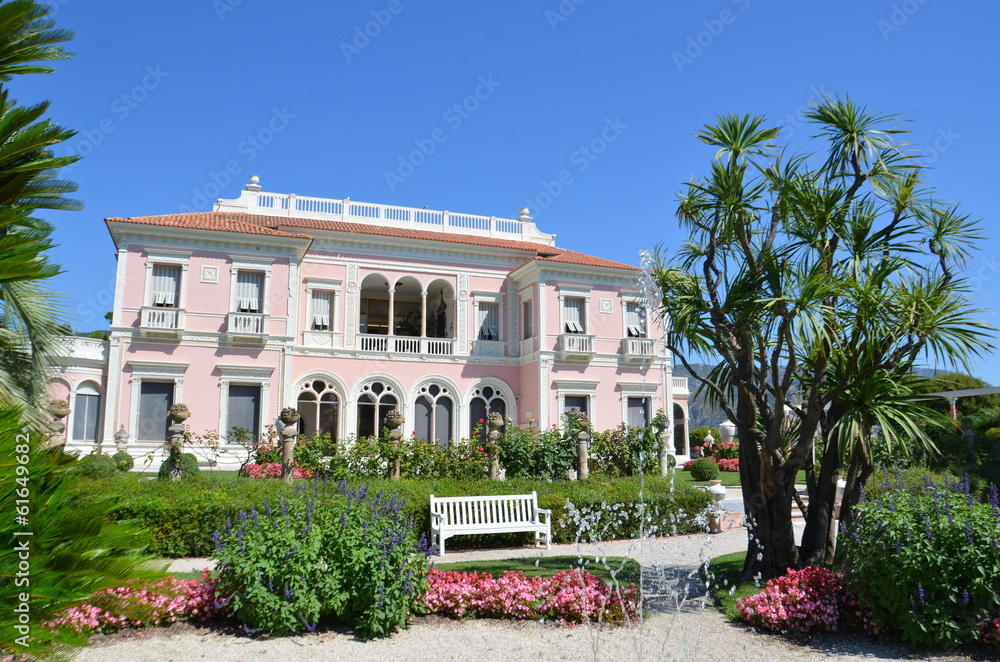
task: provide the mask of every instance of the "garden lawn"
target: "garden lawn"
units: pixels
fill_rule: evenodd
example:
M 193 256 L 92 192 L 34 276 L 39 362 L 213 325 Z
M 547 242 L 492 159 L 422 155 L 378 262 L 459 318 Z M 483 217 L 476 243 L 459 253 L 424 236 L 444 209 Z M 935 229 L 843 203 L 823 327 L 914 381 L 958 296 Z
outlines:
M 741 575 L 747 553 L 743 551 L 719 556 L 709 560 L 707 574 L 704 564 L 700 570 L 702 577 L 709 579 L 709 590 L 715 600 L 715 604 L 728 620 L 733 621 L 741 620 L 735 605 L 740 598 L 757 594 L 763 590 L 763 585 L 757 582 L 744 580 Z

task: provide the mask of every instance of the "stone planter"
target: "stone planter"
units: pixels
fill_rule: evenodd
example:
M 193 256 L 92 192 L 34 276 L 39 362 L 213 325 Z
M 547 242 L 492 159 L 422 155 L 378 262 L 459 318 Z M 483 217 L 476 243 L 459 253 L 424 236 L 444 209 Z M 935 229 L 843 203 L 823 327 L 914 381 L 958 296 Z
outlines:
M 300 415 L 296 408 L 290 407 L 286 407 L 280 412 L 279 418 L 284 425 L 289 426 L 295 425 L 300 419 Z
M 168 409 L 167 416 L 177 424 L 181 424 L 190 417 L 190 412 L 188 408 L 185 404 L 175 403 Z

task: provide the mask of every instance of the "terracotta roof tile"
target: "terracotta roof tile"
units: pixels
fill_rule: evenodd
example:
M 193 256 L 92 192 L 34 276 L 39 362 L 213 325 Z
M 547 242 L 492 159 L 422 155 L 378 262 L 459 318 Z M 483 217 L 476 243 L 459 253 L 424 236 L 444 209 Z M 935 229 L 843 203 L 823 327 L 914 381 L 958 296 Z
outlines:
M 119 217 L 109 217 L 104 220 L 108 221 L 174 227 L 270 236 L 291 237 L 307 239 L 312 239 L 311 236 L 291 233 L 234 218 L 234 215 L 214 212 L 198 212 L 194 213 L 123 218 Z
M 637 267 L 539 243 L 478 236 L 335 221 L 252 214 L 241 212 L 199 212 L 194 213 L 124 218 L 109 218 L 105 220 L 132 223 L 288 237 L 313 238 L 307 235 L 283 231 L 278 228 L 296 228 L 335 232 L 403 238 L 505 249 L 535 253 L 525 261 L 555 262 L 616 269 L 637 270 Z

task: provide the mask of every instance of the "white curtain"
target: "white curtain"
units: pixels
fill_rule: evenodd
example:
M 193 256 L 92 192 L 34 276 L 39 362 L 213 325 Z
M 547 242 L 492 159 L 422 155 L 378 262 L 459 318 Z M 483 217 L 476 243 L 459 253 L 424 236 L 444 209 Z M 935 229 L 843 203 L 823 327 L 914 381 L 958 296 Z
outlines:
M 479 306 L 479 340 L 499 340 L 498 329 L 499 305 L 494 303 L 481 303 Z
M 565 328 L 567 333 L 576 333 L 580 334 L 585 333 L 583 322 L 583 299 L 567 298 L 564 301 Z
M 181 268 L 178 266 L 154 265 L 152 272 L 152 302 L 154 306 L 165 307 L 177 307 L 179 298 L 179 285 Z
M 261 311 L 264 285 L 264 273 L 239 271 L 237 281 L 237 307 L 240 312 L 248 312 L 257 313 Z
M 645 316 L 642 309 L 638 303 L 632 302 L 626 303 L 626 321 L 629 337 L 646 337 L 645 326 Z
M 331 327 L 332 292 L 313 291 L 312 296 L 312 330 L 329 330 Z

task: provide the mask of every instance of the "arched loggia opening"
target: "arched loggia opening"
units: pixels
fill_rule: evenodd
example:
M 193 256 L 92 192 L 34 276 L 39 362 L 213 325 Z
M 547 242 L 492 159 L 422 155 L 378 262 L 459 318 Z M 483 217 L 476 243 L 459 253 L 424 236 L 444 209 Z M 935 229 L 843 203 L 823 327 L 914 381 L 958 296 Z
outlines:
M 676 455 L 689 456 L 688 442 L 689 444 L 686 413 L 683 407 L 677 403 L 673 403 L 674 429 L 674 442 Z

